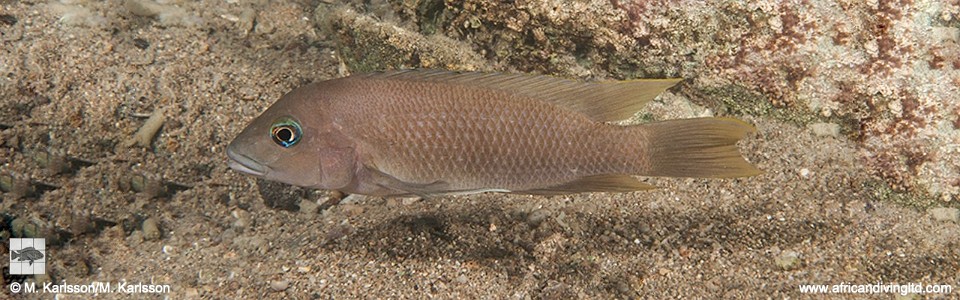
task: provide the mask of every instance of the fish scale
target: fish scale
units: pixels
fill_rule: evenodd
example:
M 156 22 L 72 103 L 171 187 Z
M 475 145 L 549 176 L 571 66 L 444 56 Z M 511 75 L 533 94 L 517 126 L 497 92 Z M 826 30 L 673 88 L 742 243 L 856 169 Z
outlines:
M 511 190 L 518 190 L 571 179 L 571 175 L 595 174 L 612 171 L 609 165 L 598 164 L 602 158 L 593 146 L 612 142 L 603 140 L 588 141 L 583 139 L 591 137 L 599 139 L 603 137 L 589 120 L 572 112 L 529 99 L 521 99 L 502 93 L 489 92 L 477 97 L 458 97 L 433 91 L 446 88 L 442 85 L 426 83 L 407 87 L 397 87 L 375 81 L 356 82 L 358 89 L 373 91 L 386 87 L 394 92 L 393 100 L 382 102 L 361 102 L 367 105 L 347 105 L 339 108 L 348 114 L 373 113 L 382 112 L 393 117 L 383 119 L 383 123 L 344 123 L 345 128 L 356 127 L 356 131 L 347 133 L 370 138 L 366 144 L 381 145 L 372 151 L 375 155 L 376 165 L 399 179 L 425 184 L 441 180 L 455 182 L 451 189 L 467 189 L 482 186 Z M 391 135 L 377 128 L 391 128 L 405 132 L 420 132 L 424 134 Z M 436 143 L 474 151 L 445 151 L 445 147 L 430 147 Z M 441 125 L 434 118 L 441 115 L 456 116 Z M 458 134 L 440 135 L 433 132 L 453 131 L 455 129 L 466 131 Z M 472 137 L 469 141 L 443 137 L 460 135 Z M 561 141 L 575 141 L 565 147 L 557 144 Z M 585 134 L 587 128 L 595 129 L 596 134 Z M 413 97 L 413 93 L 433 96 Z M 446 155 L 428 156 L 438 151 Z M 579 119 L 582 124 L 566 122 Z M 529 104 L 520 108 L 517 103 Z M 468 163 L 459 163 L 461 157 Z

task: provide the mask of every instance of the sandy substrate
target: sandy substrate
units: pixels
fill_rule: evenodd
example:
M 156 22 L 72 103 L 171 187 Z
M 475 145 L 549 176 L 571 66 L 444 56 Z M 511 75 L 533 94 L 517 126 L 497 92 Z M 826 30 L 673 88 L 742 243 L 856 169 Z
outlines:
M 172 293 L 147 296 L 155 298 L 253 298 L 298 299 L 337 298 L 756 298 L 820 298 L 800 293 L 799 284 L 838 284 L 911 283 L 960 285 L 960 227 L 955 221 L 937 219 L 928 211 L 891 202 L 855 156 L 856 146 L 842 136 L 816 135 L 809 129 L 752 116 L 734 116 L 755 124 L 758 131 L 740 145 L 744 155 L 767 173 L 760 176 L 736 180 L 648 179 L 661 188 L 650 192 L 543 197 L 491 194 L 423 199 L 351 198 L 351 202 L 325 206 L 334 195 L 261 182 L 228 169 L 223 148 L 245 124 L 285 92 L 304 83 L 337 77 L 345 71 L 328 39 L 313 26 L 313 4 L 299 1 L 269 4 L 258 15 L 259 32 L 250 32 L 243 6 L 219 0 L 189 3 L 190 17 L 137 16 L 119 0 L 65 5 L 30 1 L 2 1 L 0 7 L 0 170 L 9 180 L 56 187 L 43 193 L 22 190 L 5 193 L 0 208 L 4 238 L 17 235 L 14 221 L 31 223 L 50 245 L 46 277 L 4 276 L 0 298 L 8 297 L 11 282 L 138 282 L 170 285 Z M 669 92 L 648 109 L 658 119 L 696 116 L 704 110 Z M 163 108 L 166 121 L 149 148 L 125 145 L 152 112 Z M 931 299 L 960 297 L 960 290 L 947 295 L 908 296 Z M 106 294 L 102 298 L 139 298 L 145 295 Z M 51 162 L 50 156 L 67 158 L 66 167 Z M 49 298 L 53 295 L 20 295 L 24 299 Z M 844 299 L 878 296 L 843 294 Z

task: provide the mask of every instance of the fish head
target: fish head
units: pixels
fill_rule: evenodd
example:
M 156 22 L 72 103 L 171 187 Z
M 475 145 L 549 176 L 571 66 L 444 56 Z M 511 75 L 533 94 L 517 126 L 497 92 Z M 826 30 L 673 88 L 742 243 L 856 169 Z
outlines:
M 285 95 L 250 123 L 242 131 L 229 145 L 226 150 L 230 167 L 236 171 L 264 179 L 304 187 L 326 189 L 340 189 L 348 185 L 353 181 L 356 152 L 325 110 L 323 88 L 315 84 L 296 89 Z

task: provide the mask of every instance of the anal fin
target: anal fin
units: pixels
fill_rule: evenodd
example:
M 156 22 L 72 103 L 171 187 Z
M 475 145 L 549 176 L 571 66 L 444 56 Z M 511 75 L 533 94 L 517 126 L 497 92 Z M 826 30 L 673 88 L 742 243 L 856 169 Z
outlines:
M 645 183 L 630 175 L 616 174 L 603 174 L 583 177 L 573 181 L 558 185 L 544 188 L 521 191 L 515 191 L 512 193 L 524 194 L 547 195 L 594 192 L 628 192 L 646 190 L 657 188 L 655 186 Z

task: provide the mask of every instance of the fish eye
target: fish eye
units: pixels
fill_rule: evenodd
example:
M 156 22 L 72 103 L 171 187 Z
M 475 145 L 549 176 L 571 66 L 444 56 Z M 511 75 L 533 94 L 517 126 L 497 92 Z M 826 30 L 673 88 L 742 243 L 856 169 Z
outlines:
M 285 148 L 288 148 L 293 146 L 299 142 L 302 136 L 302 131 L 298 122 L 289 118 L 284 118 L 275 122 L 271 127 L 270 133 L 271 137 L 275 143 Z

